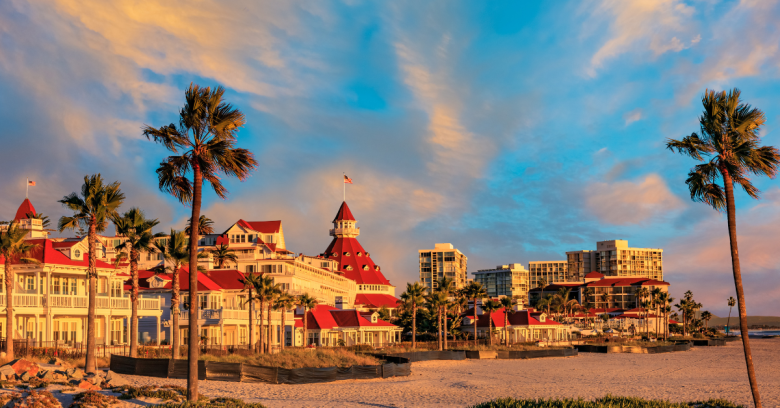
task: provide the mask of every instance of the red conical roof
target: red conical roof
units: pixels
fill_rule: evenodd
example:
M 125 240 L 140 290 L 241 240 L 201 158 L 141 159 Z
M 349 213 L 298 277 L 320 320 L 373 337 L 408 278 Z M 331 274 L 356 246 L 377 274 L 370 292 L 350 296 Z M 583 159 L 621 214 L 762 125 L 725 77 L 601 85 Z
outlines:
M 351 212 L 346 202 L 343 202 L 336 216 L 332 222 L 345 220 L 352 221 L 356 221 Z
M 15 216 L 14 220 L 15 222 L 20 220 L 29 218 L 27 215 L 28 213 L 37 214 L 32 204 L 28 198 L 25 199 L 18 209 Z
M 353 280 L 359 284 L 367 284 L 390 285 L 390 282 L 383 276 L 378 267 L 363 248 L 356 238 L 335 237 L 327 249 L 324 255 L 328 258 L 339 262 L 339 272 L 343 273 L 344 277 Z

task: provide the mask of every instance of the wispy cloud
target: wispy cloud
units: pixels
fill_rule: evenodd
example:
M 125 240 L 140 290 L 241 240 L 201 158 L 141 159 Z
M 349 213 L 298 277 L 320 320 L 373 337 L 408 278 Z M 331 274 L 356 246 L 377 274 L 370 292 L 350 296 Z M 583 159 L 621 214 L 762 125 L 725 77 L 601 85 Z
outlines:
M 656 174 L 650 174 L 640 179 L 629 181 L 603 182 L 596 182 L 586 187 L 586 204 L 589 210 L 602 222 L 615 225 L 641 225 L 657 217 L 668 217 L 671 212 L 681 209 L 683 205 L 681 200 L 674 195 L 660 176 Z

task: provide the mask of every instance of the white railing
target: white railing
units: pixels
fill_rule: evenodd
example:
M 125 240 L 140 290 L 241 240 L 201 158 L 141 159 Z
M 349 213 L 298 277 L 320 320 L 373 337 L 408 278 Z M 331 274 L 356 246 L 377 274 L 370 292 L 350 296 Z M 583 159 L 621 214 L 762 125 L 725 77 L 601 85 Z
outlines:
M 14 307 L 37 307 L 41 304 L 40 300 L 41 296 L 36 294 L 34 295 L 18 294 L 14 294 Z
M 130 299 L 128 298 L 110 298 L 110 301 L 111 309 L 129 309 L 130 307 Z
M 152 299 L 145 299 L 141 298 L 138 302 L 138 306 L 139 310 L 155 310 L 160 309 L 160 303 L 159 299 L 156 298 Z
M 49 295 L 49 307 L 79 308 L 88 308 L 88 298 L 86 297 L 67 296 L 55 295 Z
M 249 316 L 249 312 L 246 310 L 241 310 L 224 309 L 222 312 L 222 319 L 231 319 L 248 320 Z
M 334 228 L 329 230 L 329 235 L 333 236 L 336 235 L 358 235 L 360 230 L 359 226 L 354 228 Z

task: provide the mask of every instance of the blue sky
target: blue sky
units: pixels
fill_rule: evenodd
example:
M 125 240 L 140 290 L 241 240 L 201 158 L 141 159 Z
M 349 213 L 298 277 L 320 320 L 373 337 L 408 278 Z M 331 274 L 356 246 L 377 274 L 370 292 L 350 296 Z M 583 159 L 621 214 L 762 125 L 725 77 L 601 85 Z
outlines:
M 745 100 L 766 112 L 765 144 L 780 146 L 777 106 L 780 32 L 776 23 L 780 10 L 777 1 L 648 0 L 636 1 L 479 2 L 457 1 L 330 2 L 212 1 L 68 1 L 29 2 L 12 0 L 0 3 L 0 133 L 4 146 L 0 218 L 10 219 L 23 198 L 25 177 L 38 181 L 30 196 L 38 210 L 57 218 L 65 213 L 56 200 L 79 187 L 84 175 L 98 172 L 123 184 L 128 206 L 140 206 L 167 227 L 182 227 L 187 210 L 157 190 L 155 170 L 166 151 L 141 137 L 141 126 L 173 123 L 188 83 L 225 86 L 227 99 L 247 114 L 248 124 L 240 133 L 239 144 L 252 150 L 262 164 L 247 182 L 227 181 L 231 194 L 225 202 L 208 193 L 202 211 L 225 228 L 240 217 L 249 220 L 283 219 L 289 249 L 317 255 L 328 245 L 327 228 L 341 201 L 343 171 L 356 182 L 348 188 L 348 201 L 362 228 L 361 241 L 397 287 L 416 278 L 416 249 L 450 241 L 469 256 L 469 271 L 507 263 L 562 259 L 566 250 L 594 249 L 596 240 L 626 238 L 632 246 L 665 248 L 666 274 L 676 298 L 688 288 L 714 314 L 726 314 L 725 299 L 733 294 L 725 219 L 704 205 L 690 202 L 684 180 L 692 161 L 663 149 L 665 138 L 678 138 L 698 130 L 699 98 L 705 89 L 741 88 Z M 780 223 L 780 191 L 776 180 L 755 179 L 765 194 L 760 202 L 738 194 L 738 226 L 750 315 L 778 315 Z

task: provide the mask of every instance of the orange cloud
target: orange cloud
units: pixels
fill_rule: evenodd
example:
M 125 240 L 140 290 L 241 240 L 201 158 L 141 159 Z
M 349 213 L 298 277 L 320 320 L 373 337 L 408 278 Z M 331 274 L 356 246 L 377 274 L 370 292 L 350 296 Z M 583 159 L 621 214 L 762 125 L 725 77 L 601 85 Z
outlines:
M 650 174 L 641 179 L 632 181 L 604 182 L 593 183 L 587 187 L 586 196 L 586 207 L 603 222 L 615 225 L 622 225 L 641 224 L 655 217 L 666 215 L 683 207 L 682 201 L 671 192 L 662 178 L 656 174 Z

